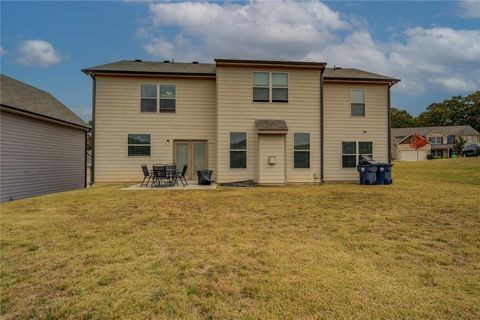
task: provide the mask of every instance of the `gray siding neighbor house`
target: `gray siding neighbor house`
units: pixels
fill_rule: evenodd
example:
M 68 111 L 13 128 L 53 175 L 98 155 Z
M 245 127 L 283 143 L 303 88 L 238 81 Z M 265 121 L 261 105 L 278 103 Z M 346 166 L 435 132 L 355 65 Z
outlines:
M 50 94 L 41 90 L 7 76 L 1 74 L 0 87 L 0 198 L 1 202 L 50 193 L 86 187 L 86 134 L 90 127 L 63 104 Z

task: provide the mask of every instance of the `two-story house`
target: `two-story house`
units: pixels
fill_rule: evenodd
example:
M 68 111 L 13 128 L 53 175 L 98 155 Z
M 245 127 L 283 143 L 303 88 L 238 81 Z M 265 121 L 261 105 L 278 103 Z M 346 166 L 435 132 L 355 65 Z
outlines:
M 193 178 L 197 170 L 209 168 L 214 171 L 216 181 L 220 183 L 249 180 L 264 184 L 307 183 L 357 179 L 356 165 L 360 154 L 370 154 L 379 161 L 389 161 L 390 135 L 389 123 L 390 87 L 400 80 L 356 69 L 327 68 L 324 62 L 271 61 L 216 59 L 214 64 L 198 63 L 148 62 L 139 60 L 115 62 L 81 70 L 93 78 L 93 103 L 94 145 L 92 178 L 96 183 L 138 181 L 141 176 L 140 164 L 176 163 L 177 167 L 188 165 L 188 177 Z
M 418 160 L 426 160 L 429 153 L 436 158 L 447 158 L 451 156 L 453 151 L 453 145 L 456 139 L 461 138 L 469 145 L 475 143 L 480 143 L 480 133 L 470 126 L 438 126 L 434 127 L 425 127 L 403 128 L 392 128 L 392 158 L 398 160 Z M 410 139 L 414 137 L 416 133 L 428 139 L 429 143 L 418 152 L 410 147 Z

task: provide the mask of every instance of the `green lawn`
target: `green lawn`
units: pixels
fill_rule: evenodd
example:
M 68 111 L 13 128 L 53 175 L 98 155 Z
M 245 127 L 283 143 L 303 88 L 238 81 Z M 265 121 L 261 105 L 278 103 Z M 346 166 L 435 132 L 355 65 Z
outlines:
M 269 188 L 222 188 L 212 191 L 120 191 L 118 186 L 105 186 L 32 198 L 1 205 L 1 318 L 97 319 L 114 318 L 146 319 L 150 318 L 229 319 L 480 319 L 480 159 L 428 160 L 417 163 L 395 163 L 394 168 L 394 186 L 362 186 L 350 184 L 334 184 Z

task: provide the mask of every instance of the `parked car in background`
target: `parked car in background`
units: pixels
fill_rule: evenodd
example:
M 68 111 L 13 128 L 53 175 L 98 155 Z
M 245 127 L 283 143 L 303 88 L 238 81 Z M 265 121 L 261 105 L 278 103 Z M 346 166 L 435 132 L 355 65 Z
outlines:
M 480 144 L 471 144 L 467 146 L 465 146 L 462 150 L 462 156 L 465 157 L 471 157 L 480 156 Z

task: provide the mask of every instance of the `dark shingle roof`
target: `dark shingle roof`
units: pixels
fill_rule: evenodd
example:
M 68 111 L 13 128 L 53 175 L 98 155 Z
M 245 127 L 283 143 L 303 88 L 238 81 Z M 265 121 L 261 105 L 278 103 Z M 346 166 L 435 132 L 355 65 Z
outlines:
M 199 63 L 168 62 L 142 61 L 123 60 L 89 68 L 82 69 L 83 72 L 88 74 L 91 73 L 95 74 L 98 73 L 124 73 L 149 74 L 156 73 L 176 75 L 216 76 L 216 71 L 215 64 Z
M 123 60 L 93 67 L 82 69 L 83 72 L 88 74 L 111 73 L 152 74 L 205 76 L 212 77 L 216 77 L 216 64 L 207 63 L 164 62 L 134 60 Z M 361 70 L 349 68 L 326 68 L 324 74 L 325 80 L 347 80 L 380 81 L 397 82 L 401 80 L 393 78 Z M 320 62 L 276 61 L 251 60 L 215 59 L 220 63 L 228 63 L 232 64 L 239 63 L 248 63 L 264 65 L 268 65 L 283 64 L 288 65 L 324 67 L 326 63 Z
M 283 120 L 257 120 L 255 121 L 258 132 L 259 131 L 288 131 L 288 127 L 285 121 Z
M 399 82 L 400 80 L 394 78 L 373 73 L 357 69 L 349 68 L 326 68 L 324 72 L 324 80 L 353 80 L 376 81 L 380 81 Z
M 479 135 L 480 133 L 470 126 L 432 126 L 430 127 L 424 127 L 402 128 L 392 128 L 391 131 L 393 137 L 404 137 L 412 133 L 418 133 L 423 136 L 428 134 L 434 131 L 438 131 L 443 133 L 447 135 L 454 135 L 458 136 L 469 135 Z
M 49 93 L 22 82 L 2 74 L 0 81 L 0 102 L 2 106 L 8 107 L 37 115 L 42 116 L 88 128 L 91 127 L 53 96 Z

